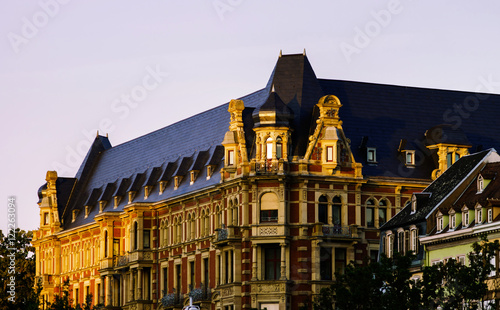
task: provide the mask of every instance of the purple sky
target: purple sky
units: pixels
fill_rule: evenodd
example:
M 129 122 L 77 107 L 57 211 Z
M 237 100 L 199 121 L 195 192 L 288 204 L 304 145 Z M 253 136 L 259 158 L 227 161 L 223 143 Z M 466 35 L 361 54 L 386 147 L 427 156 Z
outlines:
M 284 54 L 301 53 L 305 47 L 308 57 L 318 77 L 434 88 L 500 93 L 500 41 L 498 36 L 500 3 L 486 0 L 480 4 L 469 1 L 371 1 L 367 3 L 340 1 L 266 1 L 232 0 L 180 1 L 70 1 L 66 0 L 18 1 L 3 1 L 0 14 L 0 94 L 3 140 L 0 156 L 1 172 L 0 219 L 7 218 L 8 196 L 16 196 L 18 226 L 24 229 L 35 229 L 40 225 L 36 194 L 38 187 L 44 183 L 46 171 L 57 169 L 60 176 L 73 177 L 98 128 L 101 134 L 108 133 L 112 145 L 119 144 L 264 87 L 282 48 Z M 6 230 L 7 220 L 0 220 L 0 229 Z

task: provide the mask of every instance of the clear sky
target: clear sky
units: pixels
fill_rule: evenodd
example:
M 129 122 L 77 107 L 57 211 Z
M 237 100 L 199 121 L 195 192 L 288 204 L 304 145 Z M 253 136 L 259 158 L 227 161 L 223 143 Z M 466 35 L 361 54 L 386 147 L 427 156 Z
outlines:
M 0 149 L 0 229 L 6 230 L 8 197 L 16 196 L 18 226 L 24 229 L 35 229 L 40 225 L 36 191 L 45 181 L 46 170 L 57 170 L 60 176 L 73 177 L 97 131 L 108 135 L 112 145 L 117 145 L 264 87 L 282 49 L 284 54 L 302 53 L 304 48 L 318 77 L 325 78 L 446 89 L 500 93 L 500 17 L 500 3 L 496 1 L 347 1 L 258 1 L 254 0 L 136 1 L 127 0 L 101 1 L 50 0 L 32 1 L 4 0 L 0 10 L 0 94 L 2 145 Z

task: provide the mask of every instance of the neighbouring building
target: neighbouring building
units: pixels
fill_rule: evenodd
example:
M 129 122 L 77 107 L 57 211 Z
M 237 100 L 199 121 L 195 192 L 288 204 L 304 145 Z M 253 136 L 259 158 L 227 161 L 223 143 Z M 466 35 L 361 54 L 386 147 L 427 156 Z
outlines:
M 40 228 L 35 232 L 33 242 L 36 249 L 37 273 L 43 284 L 42 297 L 48 301 L 61 292 L 64 281 L 69 281 L 73 301 L 80 304 L 88 293 L 95 299 L 114 309 L 181 309 L 191 296 L 202 309 L 224 310 L 247 309 L 311 309 L 313 298 L 351 261 L 360 264 L 366 259 L 375 259 L 379 253 L 380 227 L 401 210 L 416 192 L 421 192 L 451 165 L 480 155 L 464 156 L 483 148 L 500 146 L 500 129 L 493 126 L 500 114 L 500 96 L 335 80 L 317 78 L 305 54 L 280 55 L 265 88 L 117 146 L 112 146 L 107 137 L 98 135 L 75 176 L 63 177 L 52 171 L 47 172 L 46 182 L 39 190 Z M 473 110 L 468 108 L 472 99 L 478 102 Z

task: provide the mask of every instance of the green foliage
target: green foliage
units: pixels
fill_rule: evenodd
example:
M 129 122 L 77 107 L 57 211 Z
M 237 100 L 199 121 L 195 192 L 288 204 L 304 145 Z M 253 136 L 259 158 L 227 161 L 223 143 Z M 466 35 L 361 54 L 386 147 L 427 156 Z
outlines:
M 40 285 L 35 286 L 36 259 L 35 261 L 34 247 L 30 244 L 33 233 L 30 231 L 26 232 L 19 229 L 9 231 L 5 236 L 0 229 L 0 267 L 0 278 L 1 282 L 0 295 L 0 309 L 19 309 L 30 310 L 38 309 L 39 303 L 39 296 L 41 289 Z
M 93 298 L 92 294 L 88 294 L 85 299 L 85 303 L 81 305 L 79 304 L 73 307 L 73 300 L 70 296 L 69 286 L 69 282 L 67 279 L 63 284 L 62 295 L 56 295 L 53 303 L 47 303 L 47 309 L 52 310 L 93 310 L 102 309 L 103 305 L 100 304 L 92 307 L 92 302 Z
M 412 261 L 415 257 L 410 253 L 405 255 L 395 254 L 393 258 L 382 257 L 380 262 L 373 262 L 363 265 L 348 265 L 343 274 L 336 274 L 336 282 L 329 288 L 323 289 L 315 300 L 314 305 L 314 310 L 356 310 L 366 309 L 383 310 L 387 309 L 398 310 L 440 309 L 444 310 L 461 309 L 473 310 L 480 309 L 495 309 L 495 302 L 485 303 L 485 297 L 488 293 L 487 281 L 494 267 L 491 262 L 500 248 L 499 241 L 489 242 L 484 237 L 481 241 L 473 244 L 472 251 L 468 256 L 469 264 L 463 265 L 452 259 L 445 263 L 423 268 L 421 280 L 413 280 L 410 270 Z

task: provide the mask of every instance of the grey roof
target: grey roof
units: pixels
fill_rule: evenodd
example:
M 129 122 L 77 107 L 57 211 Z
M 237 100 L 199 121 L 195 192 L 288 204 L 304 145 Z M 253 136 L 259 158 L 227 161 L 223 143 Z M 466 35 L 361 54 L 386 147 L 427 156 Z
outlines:
M 317 79 L 308 58 L 302 54 L 281 56 L 264 88 L 241 98 L 244 102 L 243 121 L 249 158 L 255 153 L 252 113 L 268 100 L 273 85 L 277 96 L 293 112 L 291 156 L 304 157 L 310 133 L 314 132 L 318 115 L 317 102 L 323 95 L 330 94 L 336 95 L 343 105 L 339 113 L 346 137 L 350 139 L 355 160 L 363 164 L 363 176 L 368 177 L 387 177 L 408 178 L 429 181 L 432 170 L 436 168 L 435 155 L 425 147 L 431 142 L 425 136 L 426 131 L 444 123 L 440 128 L 463 130 L 472 147 L 472 151 L 486 147 L 500 147 L 500 126 L 494 126 L 500 113 L 500 95 L 482 94 L 480 104 L 461 119 L 453 110 L 453 106 L 476 94 L 464 92 L 427 89 L 336 80 Z M 122 144 L 112 147 L 107 137 L 97 136 L 73 181 L 78 180 L 70 198 L 60 205 L 65 228 L 70 228 L 93 221 L 93 216 L 97 215 L 98 208 L 94 208 L 88 218 L 80 216 L 71 224 L 71 210 L 83 207 L 95 189 L 101 192 L 101 198 L 109 199 L 110 192 L 115 191 L 111 196 L 125 196 L 128 190 L 138 191 L 133 201 L 142 202 L 154 202 L 176 197 L 219 184 L 224 150 L 221 144 L 229 125 L 228 102 L 214 108 Z M 415 168 L 407 168 L 397 150 L 402 140 L 406 140 L 406 149 L 415 149 L 417 164 Z M 174 189 L 171 179 L 176 175 L 185 175 L 190 170 L 200 171 L 194 184 L 182 179 L 179 189 Z M 366 147 L 376 147 L 378 164 L 369 166 L 366 161 Z M 122 199 L 116 210 L 106 206 L 106 210 L 121 212 L 129 199 Z M 160 194 L 154 184 L 160 181 L 167 182 L 164 193 Z M 144 199 L 144 185 L 154 186 L 148 198 Z M 214 165 L 212 176 L 207 179 L 205 166 Z

